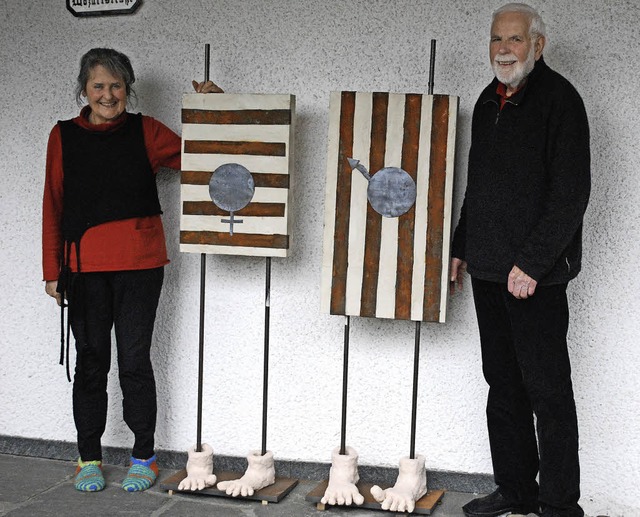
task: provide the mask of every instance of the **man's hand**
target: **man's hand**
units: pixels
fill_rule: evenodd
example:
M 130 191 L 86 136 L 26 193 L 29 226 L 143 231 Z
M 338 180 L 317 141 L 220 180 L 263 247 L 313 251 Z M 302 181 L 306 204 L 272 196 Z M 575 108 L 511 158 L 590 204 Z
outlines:
M 193 79 L 192 83 L 194 90 L 198 93 L 224 93 L 223 90 L 211 81 L 198 82 Z
M 467 264 L 466 262 L 458 258 L 451 258 L 450 277 L 450 293 L 451 295 L 455 294 L 456 288 L 461 291 L 463 287 L 463 283 L 464 273 L 466 272 Z
M 538 282 L 532 278 L 519 268 L 514 265 L 508 277 L 508 290 L 516 299 L 526 299 L 534 294 Z
M 57 287 L 58 283 L 56 279 L 55 281 L 47 281 L 45 284 L 45 290 L 48 295 L 56 299 L 58 306 L 62 305 L 62 295 L 57 292 Z

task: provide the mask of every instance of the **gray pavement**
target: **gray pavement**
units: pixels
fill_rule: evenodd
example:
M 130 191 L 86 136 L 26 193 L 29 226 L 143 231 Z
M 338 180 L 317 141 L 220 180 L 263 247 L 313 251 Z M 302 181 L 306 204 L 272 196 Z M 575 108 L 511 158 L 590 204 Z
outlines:
M 73 462 L 4 454 L 0 454 L 0 516 L 20 517 L 39 516 L 70 516 L 108 517 L 119 516 L 172 516 L 266 517 L 270 516 L 287 517 L 351 517 L 405 515 L 384 511 L 332 506 L 323 511 L 318 510 L 315 504 L 305 500 L 305 496 L 314 489 L 321 480 L 301 480 L 291 493 L 278 503 L 263 504 L 256 501 L 193 494 L 170 493 L 159 487 L 160 483 L 143 493 L 128 493 L 122 490 L 121 482 L 126 473 L 126 467 L 106 464 L 104 470 L 107 486 L 104 491 L 97 493 L 80 493 L 73 488 L 74 466 Z M 462 517 L 461 506 L 474 497 L 474 493 L 446 492 L 441 502 L 431 514 L 435 517 Z M 177 470 L 160 470 L 160 481 L 175 474 Z

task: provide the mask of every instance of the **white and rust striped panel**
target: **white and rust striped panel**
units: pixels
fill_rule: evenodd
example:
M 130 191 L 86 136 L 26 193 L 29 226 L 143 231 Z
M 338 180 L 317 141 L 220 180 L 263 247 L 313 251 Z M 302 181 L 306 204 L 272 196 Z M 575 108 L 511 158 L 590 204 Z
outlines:
M 345 92 L 331 92 L 330 107 L 322 273 L 322 311 L 330 314 L 439 322 L 445 322 L 446 314 L 457 113 L 459 100 L 456 96 L 439 95 Z M 394 205 L 403 200 L 403 194 L 393 192 L 401 185 L 391 179 L 401 177 L 411 185 L 416 197 L 397 214 L 378 202 L 380 194 L 372 190 L 376 173 L 385 174 L 376 185 L 385 184 L 382 199 Z
M 288 257 L 291 241 L 290 200 L 293 157 L 293 127 L 295 112 L 295 95 L 243 94 L 186 94 L 183 99 L 182 120 L 182 150 L 180 252 L 281 257 Z M 231 214 L 226 205 L 214 202 L 210 187 L 214 173 L 237 164 L 252 179 L 252 195 L 241 208 Z

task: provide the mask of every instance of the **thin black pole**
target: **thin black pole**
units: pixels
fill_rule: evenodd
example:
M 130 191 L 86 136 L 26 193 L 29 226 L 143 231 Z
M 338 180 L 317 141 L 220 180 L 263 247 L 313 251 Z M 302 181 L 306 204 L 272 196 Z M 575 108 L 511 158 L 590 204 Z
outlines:
M 206 264 L 206 254 L 201 252 L 201 266 L 200 289 L 200 307 L 199 342 L 198 387 L 197 416 L 197 433 L 196 452 L 201 452 L 202 437 L 203 387 L 204 353 L 205 294 Z
M 436 50 L 436 40 L 432 38 L 431 42 L 430 61 L 429 77 L 428 88 L 428 94 L 431 95 L 433 94 L 434 80 L 435 56 Z
M 265 297 L 265 313 L 264 336 L 264 356 L 263 379 L 263 397 L 262 420 L 262 455 L 264 456 L 267 451 L 267 417 L 268 395 L 269 354 L 269 340 L 270 330 L 269 326 L 270 320 L 270 294 L 271 272 L 271 257 L 266 257 L 266 264 Z
M 421 321 L 416 321 L 415 332 L 414 359 L 413 384 L 412 403 L 412 410 L 410 434 L 410 458 L 415 460 L 416 422 L 417 424 L 417 404 L 418 390 L 419 368 L 420 342 L 421 328 Z M 428 94 L 433 95 L 434 81 L 435 57 L 436 51 L 436 40 L 432 38 L 431 43 L 428 90 Z
M 201 452 L 202 439 L 203 385 L 204 355 L 204 338 L 205 316 L 205 290 L 206 268 L 206 254 L 201 252 L 201 267 L 200 290 L 200 311 L 199 334 L 199 354 L 198 377 L 197 423 L 197 431 L 196 452 Z M 210 48 L 210 44 L 205 44 L 205 62 L 204 71 L 205 81 L 209 81 Z
M 205 58 L 204 79 L 205 81 L 209 81 L 210 77 L 210 44 L 206 43 L 208 44 L 205 44 Z M 433 46 L 433 42 L 432 40 L 432 44 Z
M 414 459 L 415 457 L 416 424 L 417 418 L 417 407 L 418 385 L 419 364 L 420 346 L 421 322 L 416 320 L 415 335 L 414 360 L 413 383 L 412 408 L 411 427 L 410 455 L 410 459 Z
M 346 427 L 347 405 L 348 370 L 349 354 L 349 342 L 350 320 L 350 316 L 345 316 L 344 341 L 343 373 L 342 409 L 341 432 L 341 439 L 340 452 L 341 456 L 346 454 Z

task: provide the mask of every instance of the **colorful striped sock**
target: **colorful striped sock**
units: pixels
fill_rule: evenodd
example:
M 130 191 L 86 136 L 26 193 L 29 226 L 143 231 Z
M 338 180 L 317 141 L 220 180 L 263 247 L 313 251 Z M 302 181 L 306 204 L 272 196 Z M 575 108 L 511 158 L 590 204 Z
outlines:
M 84 462 L 79 458 L 76 471 L 76 475 L 74 483 L 75 488 L 80 491 L 95 492 L 103 490 L 105 486 L 105 480 L 102 471 L 102 462 L 98 460 Z
M 146 460 L 142 460 L 131 457 L 131 465 L 126 477 L 123 481 L 122 486 L 124 490 L 129 492 L 144 491 L 151 487 L 154 483 L 158 475 L 158 469 L 156 461 L 156 457 L 155 453 L 152 457 Z

